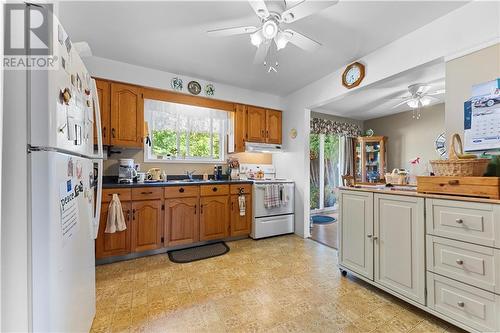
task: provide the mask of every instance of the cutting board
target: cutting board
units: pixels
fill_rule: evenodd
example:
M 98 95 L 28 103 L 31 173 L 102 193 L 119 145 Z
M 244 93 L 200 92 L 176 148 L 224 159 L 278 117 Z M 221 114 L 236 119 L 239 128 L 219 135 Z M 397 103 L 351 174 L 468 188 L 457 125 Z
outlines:
M 422 193 L 427 193 L 451 195 L 457 195 L 473 197 L 480 197 L 494 199 L 500 199 L 500 177 L 470 177 L 436 176 L 417 176 L 417 192 Z

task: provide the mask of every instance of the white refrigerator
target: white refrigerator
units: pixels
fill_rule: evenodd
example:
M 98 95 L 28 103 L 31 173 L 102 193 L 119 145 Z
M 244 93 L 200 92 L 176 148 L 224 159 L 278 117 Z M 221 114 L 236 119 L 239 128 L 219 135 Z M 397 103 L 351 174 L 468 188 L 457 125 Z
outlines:
M 102 145 L 99 106 L 95 82 L 90 76 L 77 52 L 56 17 L 52 16 L 54 24 L 54 34 L 53 46 L 63 65 L 57 70 L 28 70 L 27 88 L 28 108 L 28 176 L 31 237 L 31 265 L 30 284 L 31 327 L 34 332 L 86 332 L 90 330 L 95 313 L 95 264 L 94 241 L 97 234 L 102 184 Z M 94 146 L 94 125 L 97 130 L 98 143 L 96 152 Z

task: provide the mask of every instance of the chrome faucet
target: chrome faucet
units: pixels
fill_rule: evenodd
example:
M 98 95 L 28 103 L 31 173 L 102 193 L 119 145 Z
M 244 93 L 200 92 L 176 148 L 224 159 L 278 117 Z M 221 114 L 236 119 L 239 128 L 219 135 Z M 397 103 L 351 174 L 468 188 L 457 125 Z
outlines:
M 193 174 L 197 171 L 195 170 L 191 171 L 186 171 L 186 173 L 187 177 L 191 180 L 193 180 Z

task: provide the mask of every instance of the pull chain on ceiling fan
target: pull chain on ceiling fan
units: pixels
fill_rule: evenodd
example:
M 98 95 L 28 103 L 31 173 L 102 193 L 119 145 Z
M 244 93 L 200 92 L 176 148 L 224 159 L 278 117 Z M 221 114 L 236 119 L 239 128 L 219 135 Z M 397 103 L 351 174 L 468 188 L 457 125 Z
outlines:
M 337 3 L 338 0 L 321 1 L 305 0 L 290 8 L 287 8 L 287 1 L 272 1 L 267 3 L 262 0 L 249 0 L 249 4 L 256 14 L 261 22 L 260 26 L 246 26 L 209 30 L 207 35 L 215 36 L 250 35 L 250 43 L 258 48 L 254 58 L 254 64 L 263 64 L 269 67 L 268 72 L 273 71 L 277 71 L 277 59 L 273 68 L 267 58 L 271 46 L 275 46 L 276 52 L 285 48 L 289 43 L 293 44 L 306 51 L 312 52 L 318 49 L 322 44 L 292 29 L 286 28 L 287 25 L 318 12 Z

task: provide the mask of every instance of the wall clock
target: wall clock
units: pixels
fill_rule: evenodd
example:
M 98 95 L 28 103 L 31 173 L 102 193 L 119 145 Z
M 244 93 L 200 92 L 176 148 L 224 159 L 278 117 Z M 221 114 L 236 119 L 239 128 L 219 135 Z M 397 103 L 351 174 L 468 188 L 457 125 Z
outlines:
M 358 62 L 353 63 L 348 66 L 347 66 L 343 73 L 342 78 L 342 82 L 343 86 L 349 89 L 356 87 L 361 83 L 364 78 L 365 74 L 365 66 Z
M 189 92 L 194 95 L 198 95 L 201 91 L 201 85 L 196 81 L 190 81 L 187 87 Z

